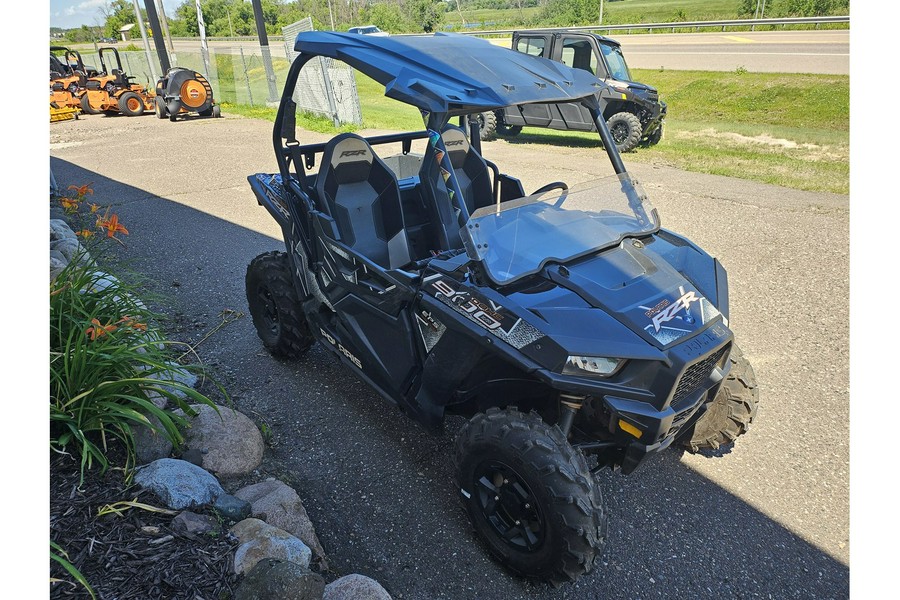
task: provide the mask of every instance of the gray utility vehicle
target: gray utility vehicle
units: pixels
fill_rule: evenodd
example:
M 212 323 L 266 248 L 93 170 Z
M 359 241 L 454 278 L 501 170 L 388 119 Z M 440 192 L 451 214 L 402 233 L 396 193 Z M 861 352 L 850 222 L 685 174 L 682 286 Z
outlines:
M 660 142 L 667 105 L 659 99 L 658 89 L 634 81 L 623 56 L 619 42 L 603 36 L 587 32 L 530 30 L 513 34 L 512 47 L 516 51 L 557 61 L 576 69 L 586 70 L 606 83 L 599 96 L 607 102 L 603 115 L 619 152 L 630 152 L 642 142 L 651 145 Z M 579 131 L 597 131 L 589 113 L 580 103 L 534 104 L 511 106 L 499 111 L 480 113 L 481 140 L 492 140 L 497 135 L 516 136 L 524 126 Z

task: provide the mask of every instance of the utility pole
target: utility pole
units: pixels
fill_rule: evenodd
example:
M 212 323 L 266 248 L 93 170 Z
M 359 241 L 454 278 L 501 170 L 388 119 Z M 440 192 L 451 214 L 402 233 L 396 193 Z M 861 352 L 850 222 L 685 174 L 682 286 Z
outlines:
M 205 25 L 200 4 L 200 0 L 195 0 L 201 44 L 201 54 L 203 59 L 205 70 L 205 74 L 207 78 L 211 77 L 210 68 L 208 42 L 207 44 Z
M 170 54 L 172 54 L 172 58 L 173 62 L 176 62 L 175 57 L 175 51 L 167 22 L 163 0 L 157 0 L 158 4 L 158 12 Z
M 155 83 L 159 78 L 157 74 L 144 24 L 141 10 L 137 0 L 133 0 L 133 4 L 135 12 L 136 18 L 143 41 L 146 55 L 151 73 L 153 83 Z
M 600 0 L 600 7 L 599 20 L 599 24 L 602 25 L 603 23 L 603 0 Z
M 334 31 L 335 29 L 334 20 L 332 11 L 332 7 L 331 0 L 328 0 L 329 17 L 330 17 L 331 30 Z
M 252 0 L 257 31 L 263 61 L 267 77 L 269 94 L 268 101 L 274 103 L 278 101 L 278 95 L 275 77 L 264 19 L 261 4 L 261 0 Z M 197 1 L 199 6 L 199 0 Z
M 156 10 L 156 6 L 154 0 L 145 0 L 144 4 L 146 8 L 149 22 L 154 39 L 154 44 L 156 48 L 161 67 L 164 73 L 169 71 L 171 67 L 165 44 L 164 38 Z

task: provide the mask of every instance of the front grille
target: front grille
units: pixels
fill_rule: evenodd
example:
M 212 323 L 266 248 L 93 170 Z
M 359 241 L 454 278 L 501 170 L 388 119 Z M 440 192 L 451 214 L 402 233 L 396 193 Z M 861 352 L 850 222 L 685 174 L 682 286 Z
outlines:
M 713 368 L 725 355 L 729 351 L 729 346 L 727 345 L 715 353 L 687 368 L 681 377 L 674 393 L 670 404 L 674 406 L 697 390 L 709 377 Z

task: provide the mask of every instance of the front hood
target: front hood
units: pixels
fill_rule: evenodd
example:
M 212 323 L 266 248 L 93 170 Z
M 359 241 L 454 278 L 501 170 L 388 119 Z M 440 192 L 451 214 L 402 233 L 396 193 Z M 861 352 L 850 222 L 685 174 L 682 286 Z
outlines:
M 625 240 L 621 245 L 575 264 L 547 267 L 546 274 L 551 281 L 575 293 L 590 306 L 601 309 L 660 350 L 695 334 L 720 317 L 720 312 L 698 289 L 664 259 L 637 240 Z

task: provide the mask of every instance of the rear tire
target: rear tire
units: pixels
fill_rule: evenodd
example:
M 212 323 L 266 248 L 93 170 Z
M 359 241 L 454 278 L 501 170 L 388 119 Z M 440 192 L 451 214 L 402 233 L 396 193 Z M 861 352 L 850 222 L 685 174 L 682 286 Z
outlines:
M 759 402 L 759 392 L 753 368 L 736 345 L 734 345 L 729 359 L 731 368 L 710 407 L 684 436 L 680 443 L 684 449 L 691 453 L 696 453 L 703 450 L 717 450 L 723 446 L 729 446 L 740 436 L 747 432 L 757 413 Z
M 497 125 L 496 130 L 498 135 L 509 137 L 517 136 L 522 130 L 522 126 L 516 125 L 508 125 L 504 123 L 502 117 L 503 113 L 501 110 L 494 113 L 497 117 Z
M 480 126 L 480 139 L 483 141 L 490 141 L 496 139 L 497 127 L 497 118 L 493 111 L 487 111 L 489 112 L 478 113 L 476 116 Z
M 158 119 L 165 119 L 168 115 L 168 111 L 164 101 L 161 97 L 157 96 L 154 102 L 156 115 Z
M 629 152 L 637 147 L 642 137 L 642 127 L 639 118 L 630 112 L 620 112 L 611 116 L 607 121 L 607 125 L 619 152 Z
M 314 340 L 300 305 L 300 300 L 293 283 L 287 255 L 282 252 L 269 252 L 254 258 L 248 266 L 245 279 L 247 300 L 254 325 L 263 344 L 273 355 L 289 358 L 297 358 L 304 354 L 313 344 Z
M 119 112 L 130 117 L 143 115 L 145 108 L 143 100 L 136 92 L 126 91 L 118 98 L 118 106 Z
M 590 571 L 604 548 L 607 529 L 607 516 L 600 491 L 582 454 L 570 445 L 558 427 L 548 425 L 536 413 L 524 414 L 512 407 L 507 409 L 491 408 L 485 413 L 479 413 L 464 426 L 456 438 L 455 455 L 458 485 L 474 528 L 496 558 L 515 573 L 559 584 L 569 582 Z

